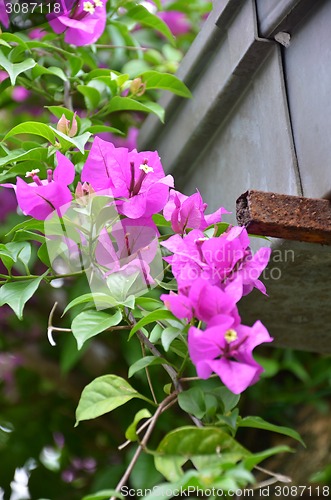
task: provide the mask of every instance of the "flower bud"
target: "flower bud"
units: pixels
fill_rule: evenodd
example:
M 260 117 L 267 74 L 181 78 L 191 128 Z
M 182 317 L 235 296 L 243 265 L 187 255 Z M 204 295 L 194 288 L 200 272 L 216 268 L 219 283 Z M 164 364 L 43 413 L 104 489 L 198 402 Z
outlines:
M 79 204 L 86 205 L 88 200 L 84 200 L 85 196 L 87 196 L 91 195 L 95 192 L 91 185 L 89 183 L 85 182 L 83 184 L 79 181 L 76 188 L 75 193 L 76 200 Z
M 130 85 L 130 92 L 134 95 L 138 96 L 138 97 L 143 95 L 146 89 L 146 83 L 142 82 L 141 78 L 138 77 L 133 80 L 132 81 Z
M 57 125 L 57 130 L 61 132 L 69 137 L 73 137 L 77 134 L 78 128 L 78 126 L 76 118 L 76 112 L 75 112 L 71 123 L 64 115 L 64 113 L 58 122 Z

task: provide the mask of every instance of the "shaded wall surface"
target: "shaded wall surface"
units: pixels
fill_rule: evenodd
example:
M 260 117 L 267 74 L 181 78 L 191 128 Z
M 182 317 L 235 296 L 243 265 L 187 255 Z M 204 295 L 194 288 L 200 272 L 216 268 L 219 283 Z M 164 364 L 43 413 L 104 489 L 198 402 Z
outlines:
M 140 134 L 140 149 L 152 148 L 159 151 L 165 170 L 175 176 L 177 188 L 188 194 L 194 193 L 197 186 L 212 211 L 222 205 L 234 213 L 226 219 L 235 224 L 235 203 L 240 194 L 250 189 L 319 198 L 328 196 L 331 190 L 331 35 L 331 2 L 327 0 L 215 0 L 213 10 L 183 61 L 177 75 L 189 86 L 194 98 L 187 101 L 165 93 L 159 102 L 166 108 L 166 125 L 161 125 L 154 116 L 147 119 Z M 255 293 L 244 301 L 242 312 L 243 320 L 249 323 L 259 317 L 265 322 L 278 345 L 320 352 L 331 352 L 331 248 L 318 245 L 273 240 L 274 256 L 265 275 L 265 280 L 270 297 L 266 299 Z

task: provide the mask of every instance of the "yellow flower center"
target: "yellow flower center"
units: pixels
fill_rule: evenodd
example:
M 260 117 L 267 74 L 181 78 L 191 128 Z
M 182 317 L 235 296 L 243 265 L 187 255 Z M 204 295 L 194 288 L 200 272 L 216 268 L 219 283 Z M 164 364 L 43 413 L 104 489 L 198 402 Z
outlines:
M 95 12 L 95 6 L 89 1 L 85 2 L 83 2 L 83 9 L 84 11 L 89 13 L 92 14 Z
M 238 337 L 237 333 L 234 329 L 230 329 L 226 331 L 225 335 L 225 339 L 229 344 L 235 341 Z

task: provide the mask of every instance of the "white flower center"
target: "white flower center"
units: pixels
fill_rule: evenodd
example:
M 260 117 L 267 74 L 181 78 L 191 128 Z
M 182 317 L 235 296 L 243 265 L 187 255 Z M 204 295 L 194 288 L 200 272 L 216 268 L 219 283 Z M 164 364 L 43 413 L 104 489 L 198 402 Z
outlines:
M 95 12 L 95 6 L 89 1 L 85 2 L 83 2 L 83 9 L 84 11 L 89 13 L 92 14 Z
M 35 169 L 29 172 L 26 172 L 25 177 L 27 178 L 32 177 L 38 174 L 40 171 L 39 169 Z
M 103 5 L 102 1 L 100 0 L 94 0 L 94 5 L 97 7 L 102 7 Z
M 230 329 L 226 331 L 225 335 L 225 339 L 229 344 L 235 341 L 238 337 L 237 333 L 234 329 Z
M 144 171 L 145 174 L 147 174 L 151 172 L 154 172 L 154 169 L 146 164 L 141 164 L 139 168 L 139 169 Z

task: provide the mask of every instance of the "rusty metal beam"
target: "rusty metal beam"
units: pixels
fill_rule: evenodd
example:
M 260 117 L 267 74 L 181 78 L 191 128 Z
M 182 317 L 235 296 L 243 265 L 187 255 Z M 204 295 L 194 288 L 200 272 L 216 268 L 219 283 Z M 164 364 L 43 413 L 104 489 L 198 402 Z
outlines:
M 238 224 L 246 227 L 250 234 L 262 235 L 290 240 L 293 240 L 331 245 L 331 201 L 327 199 L 316 199 L 265 192 L 254 190 L 249 190 L 243 194 L 237 199 L 236 206 L 236 213 Z

